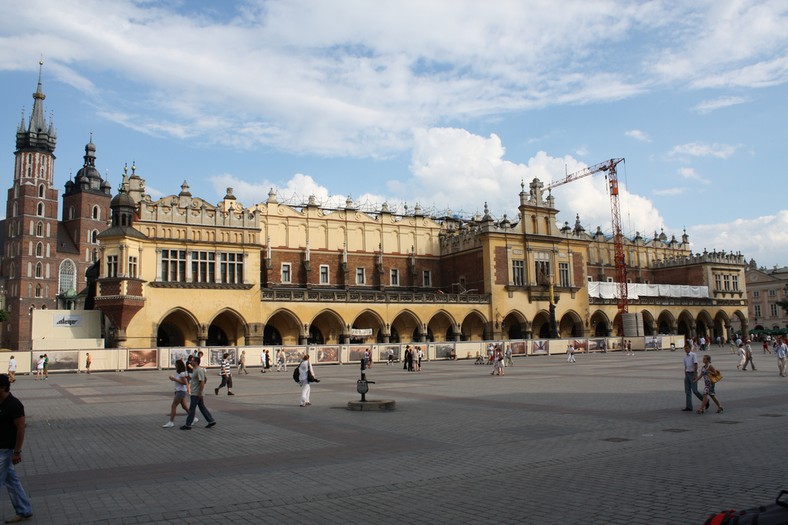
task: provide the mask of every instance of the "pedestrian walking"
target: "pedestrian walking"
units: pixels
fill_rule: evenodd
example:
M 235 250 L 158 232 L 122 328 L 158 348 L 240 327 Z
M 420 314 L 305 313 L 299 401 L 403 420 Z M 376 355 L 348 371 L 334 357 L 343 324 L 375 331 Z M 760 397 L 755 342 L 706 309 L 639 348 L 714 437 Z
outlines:
M 301 392 L 299 404 L 300 407 L 311 406 L 311 401 L 310 397 L 311 391 L 311 382 L 319 382 L 319 380 L 315 377 L 311 362 L 309 360 L 309 355 L 305 353 L 298 367 L 299 369 L 299 384 L 301 388 Z
M 90 371 L 90 367 L 92 363 L 92 359 L 89 353 L 87 353 L 86 356 L 86 373 L 88 374 L 92 373 Z
M 570 342 L 567 347 L 567 362 L 570 363 L 575 363 L 576 361 L 574 354 L 575 350 L 574 347 L 571 342 Z
M 508 343 L 506 344 L 505 355 L 505 360 L 504 365 L 507 366 L 514 366 L 512 357 L 513 353 L 511 347 L 512 346 Z
M 204 389 L 206 382 L 206 377 L 205 370 L 200 365 L 202 357 L 198 356 L 193 359 L 194 369 L 191 378 L 189 388 L 190 401 L 188 414 L 186 422 L 180 429 L 183 430 L 191 430 L 193 423 L 197 421 L 195 415 L 198 408 L 207 422 L 206 428 L 210 428 L 216 425 L 216 422 L 207 408 L 204 403 Z
M 260 353 L 261 373 L 265 373 L 267 368 L 267 352 L 264 350 Z
M 737 369 L 741 369 L 744 364 L 746 360 L 746 353 L 744 349 L 743 344 L 739 344 L 738 348 L 736 353 L 739 358 L 739 362 L 737 365 Z
M 778 360 L 778 369 L 780 377 L 786 377 L 786 361 L 788 357 L 788 345 L 786 342 L 785 338 L 781 338 L 778 342 L 778 345 L 775 351 L 776 356 Z
M 698 364 L 697 355 L 692 350 L 691 343 L 685 344 L 685 356 L 683 360 L 684 372 L 684 385 L 686 401 L 685 406 L 681 411 L 693 411 L 692 400 L 693 395 L 703 402 L 703 397 L 698 390 L 696 381 L 698 372 Z
M 494 351 L 493 358 L 494 361 L 493 366 L 493 370 L 490 375 L 505 375 L 503 363 L 503 354 L 499 347 Z
M 186 404 L 186 397 L 188 393 L 189 378 L 186 366 L 182 359 L 178 359 L 175 364 L 176 374 L 169 376 L 169 380 L 174 382 L 174 395 L 171 407 L 169 420 L 163 426 L 163 428 L 170 428 L 174 426 L 174 421 L 176 416 L 177 408 L 180 405 L 188 415 L 188 407 Z M 198 421 L 196 416 L 194 422 Z
M 752 356 L 751 340 L 747 339 L 744 346 L 745 357 L 745 361 L 742 366 L 742 370 L 746 370 L 747 365 L 750 364 L 753 371 L 757 371 L 756 370 Z
M 242 350 L 240 357 L 239 355 L 238 371 L 239 375 L 243 372 L 248 375 L 248 371 L 247 371 L 245 362 L 246 360 L 246 355 L 245 350 Z
M 769 348 L 769 342 L 766 340 L 764 340 L 762 345 L 764 354 L 771 353 L 771 351 Z
M 277 364 L 277 371 L 287 371 L 286 355 L 284 349 L 279 349 L 276 354 Z
M 44 357 L 43 372 L 43 378 L 44 380 L 48 379 L 48 375 L 49 359 L 47 354 L 46 353 L 42 356 Z
M 36 364 L 36 374 L 34 379 L 36 380 L 40 379 L 43 380 L 43 375 L 44 359 L 43 355 L 44 354 L 40 355 L 38 360 Z
M 707 354 L 703 356 L 703 366 L 700 372 L 700 375 L 696 377 L 695 381 L 702 378 L 704 382 L 704 392 L 700 408 L 696 412 L 702 415 L 709 406 L 709 398 L 711 398 L 717 407 L 717 413 L 721 413 L 724 409 L 716 397 L 715 386 L 721 377 L 719 373 L 711 364 L 711 356 Z
M 6 487 L 16 514 L 4 521 L 8 523 L 14 523 L 23 521 L 32 517 L 32 507 L 15 469 L 15 465 L 19 464 L 22 460 L 22 450 L 24 443 L 26 427 L 24 405 L 10 393 L 10 377 L 5 374 L 0 374 L 0 482 Z
M 14 355 L 11 355 L 9 360 L 8 371 L 8 375 L 11 383 L 15 382 L 15 375 L 17 368 L 17 363 L 15 359 Z
M 221 384 L 215 389 L 215 395 L 218 395 L 220 389 L 226 386 L 227 388 L 227 395 L 230 396 L 236 395 L 231 391 L 233 385 L 232 378 L 231 370 L 231 366 L 229 358 L 229 353 L 224 353 L 222 357 L 222 361 L 220 367 Z

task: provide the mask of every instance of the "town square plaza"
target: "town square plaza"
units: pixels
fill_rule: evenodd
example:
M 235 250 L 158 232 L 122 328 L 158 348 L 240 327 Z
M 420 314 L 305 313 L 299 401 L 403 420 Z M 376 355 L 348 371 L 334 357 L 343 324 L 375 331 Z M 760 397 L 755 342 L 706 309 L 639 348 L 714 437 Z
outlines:
M 775 356 L 755 352 L 756 371 L 737 371 L 737 358 L 726 348 L 713 347 L 709 352 L 725 377 L 716 387 L 725 412 L 684 413 L 682 350 L 579 355 L 573 365 L 563 355 L 518 357 L 502 376 L 490 376 L 491 366 L 475 365 L 473 360 L 426 362 L 421 372 L 405 372 L 400 364 L 376 363 L 366 374 L 372 382 L 367 400 L 396 400 L 394 411 L 349 411 L 346 404 L 361 399 L 355 388 L 360 372 L 358 365 L 315 366 L 320 383 L 312 385 L 312 407 L 298 407 L 299 390 L 290 373 L 249 367 L 248 375 L 233 374 L 235 396 L 213 395 L 220 378 L 210 369 L 205 403 L 219 424 L 207 430 L 203 416 L 190 432 L 177 429 L 185 419 L 180 408 L 175 428 L 164 428 L 172 397 L 171 370 L 51 374 L 47 381 L 35 381 L 31 375 L 19 375 L 11 390 L 26 405 L 27 435 L 18 471 L 32 502 L 34 515 L 27 523 L 55 524 L 230 523 L 355 523 L 700 524 L 712 512 L 770 503 L 788 484 L 786 446 L 788 423 L 788 379 L 778 376 Z M 3 520 L 14 515 L 6 490 L 0 500 Z

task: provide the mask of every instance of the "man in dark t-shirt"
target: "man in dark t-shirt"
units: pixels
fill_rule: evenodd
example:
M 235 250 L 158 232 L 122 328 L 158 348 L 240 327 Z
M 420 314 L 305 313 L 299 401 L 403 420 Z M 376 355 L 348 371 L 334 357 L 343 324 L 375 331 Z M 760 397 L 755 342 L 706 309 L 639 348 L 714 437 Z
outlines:
M 32 507 L 17 475 L 14 466 L 22 461 L 21 453 L 25 435 L 25 414 L 23 404 L 10 393 L 10 380 L 8 375 L 0 373 L 0 484 L 4 484 L 7 489 L 16 514 L 4 522 L 9 523 L 15 523 L 29 519 L 32 515 Z

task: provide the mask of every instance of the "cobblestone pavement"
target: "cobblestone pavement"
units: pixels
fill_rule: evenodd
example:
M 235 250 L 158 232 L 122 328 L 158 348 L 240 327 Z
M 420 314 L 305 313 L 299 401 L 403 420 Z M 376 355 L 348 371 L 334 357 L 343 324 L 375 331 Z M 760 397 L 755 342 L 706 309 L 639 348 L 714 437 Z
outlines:
M 206 403 L 219 424 L 208 430 L 200 423 L 190 432 L 163 428 L 171 399 L 170 371 L 133 371 L 116 373 L 54 374 L 46 382 L 20 376 L 11 391 L 26 404 L 28 428 L 20 474 L 34 506 L 33 524 L 105 523 L 296 523 L 619 524 L 700 524 L 709 513 L 725 508 L 746 508 L 773 501 L 780 489 L 788 488 L 788 463 L 785 459 L 788 379 L 779 377 L 774 356 L 756 357 L 757 372 L 735 370 L 737 358 L 723 348 L 709 351 L 725 376 L 717 389 L 726 411 L 701 415 L 684 411 L 682 352 L 578 355 L 576 364 L 568 364 L 562 356 L 520 357 L 503 377 L 490 375 L 491 367 L 474 365 L 472 360 L 426 363 L 421 373 L 404 372 L 401 365 L 376 364 L 367 374 L 374 383 L 367 398 L 396 400 L 395 412 L 358 412 L 345 410 L 347 402 L 361 397 L 354 391 L 359 368 L 347 365 L 315 367 L 322 382 L 312 388 L 313 407 L 298 407 L 299 389 L 290 374 L 251 368 L 249 375 L 234 376 L 236 397 L 212 395 L 219 377 L 211 375 Z M 6 494 L 0 500 L 3 519 L 14 514 Z

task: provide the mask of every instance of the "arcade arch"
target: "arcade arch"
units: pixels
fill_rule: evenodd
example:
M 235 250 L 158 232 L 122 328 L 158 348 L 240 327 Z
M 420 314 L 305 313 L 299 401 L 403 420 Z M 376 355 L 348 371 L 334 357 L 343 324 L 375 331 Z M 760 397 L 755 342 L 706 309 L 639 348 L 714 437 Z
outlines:
M 246 324 L 242 318 L 236 311 L 229 309 L 225 309 L 217 314 L 208 326 L 208 330 L 206 342 L 206 346 L 241 346 L 245 345 L 246 337 Z
M 187 311 L 181 308 L 177 308 L 164 315 L 157 328 L 156 347 L 163 347 L 199 346 L 198 334 L 199 324 L 194 316 Z
M 335 312 L 327 309 L 319 313 L 310 323 L 308 344 L 332 344 L 339 343 L 341 337 L 345 332 L 343 319 Z
M 563 315 L 558 325 L 558 332 L 559 338 L 582 337 L 584 334 L 582 320 L 576 312 L 570 310 Z
M 427 324 L 427 340 L 434 342 L 455 341 L 455 330 L 456 324 L 453 318 L 442 309 L 434 314 Z
M 266 322 L 264 333 L 264 339 L 263 344 L 268 345 L 296 345 L 301 343 L 303 332 L 300 320 L 294 313 L 286 309 L 282 309 L 273 313 Z
M 482 340 L 486 339 L 485 327 L 487 326 L 487 322 L 483 315 L 476 310 L 469 312 L 463 320 L 461 326 L 461 340 L 466 341 Z

